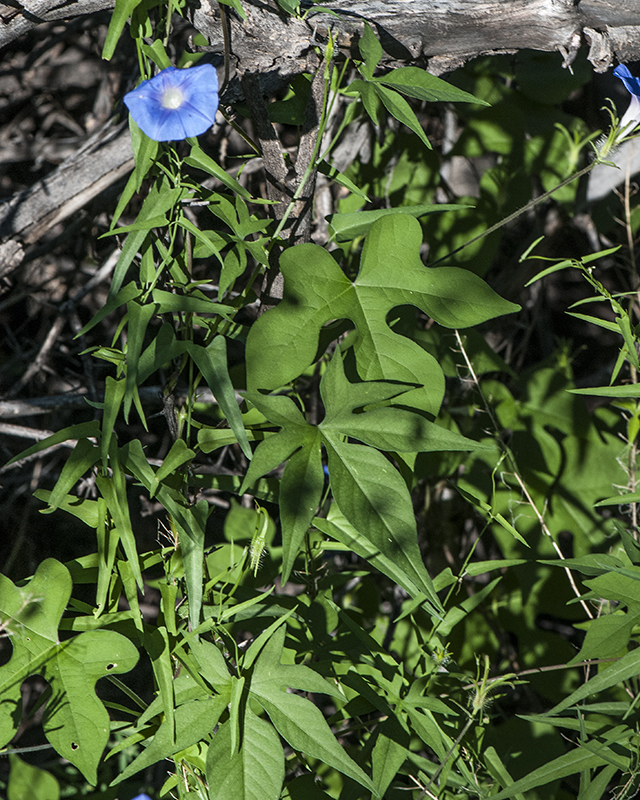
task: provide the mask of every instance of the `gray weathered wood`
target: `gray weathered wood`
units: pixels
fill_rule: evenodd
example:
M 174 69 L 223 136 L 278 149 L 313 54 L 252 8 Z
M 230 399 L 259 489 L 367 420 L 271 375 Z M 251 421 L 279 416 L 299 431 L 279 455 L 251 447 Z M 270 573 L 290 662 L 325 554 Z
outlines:
M 67 219 L 103 191 L 133 169 L 134 163 L 129 132 L 125 122 L 115 126 L 111 123 L 90 138 L 79 151 L 68 158 L 49 175 L 0 205 L 0 276 L 7 274 L 21 262 L 25 247 L 38 242 L 44 234 L 58 223 Z
M 385 59 L 388 64 L 422 58 L 427 60 L 430 71 L 441 74 L 480 54 L 514 52 L 521 49 L 558 50 L 567 54 L 568 60 L 580 45 L 585 43 L 591 47 L 590 57 L 596 69 L 604 72 L 615 60 L 624 61 L 640 59 L 640 0 L 332 0 L 322 4 L 338 16 L 310 11 L 305 21 L 289 18 L 282 14 L 273 0 L 253 4 L 244 0 L 248 20 L 242 22 L 230 11 L 233 54 L 238 71 L 264 72 L 266 87 L 302 70 L 314 35 L 321 38 L 333 30 L 341 47 L 353 50 L 365 19 L 375 27 L 386 51 Z M 112 8 L 115 0 L 23 0 L 23 5 L 0 3 L 0 47 L 25 34 L 42 22 L 69 18 Z M 222 51 L 219 9 L 216 0 L 199 0 L 192 14 L 196 28 L 206 36 L 214 47 Z
M 322 5 L 334 11 L 335 16 L 311 9 L 305 20 L 285 16 L 273 0 L 244 2 L 247 18 L 243 21 L 229 9 L 233 75 L 223 94 L 223 103 L 243 99 L 242 78 L 249 73 L 257 76 L 262 94 L 271 95 L 297 74 L 317 68 L 316 43 L 322 44 L 331 33 L 343 54 L 358 55 L 357 45 L 365 20 L 374 27 L 384 49 L 383 65 L 391 67 L 415 61 L 436 74 L 446 73 L 480 54 L 512 53 L 524 48 L 560 52 L 569 66 L 581 45 L 589 46 L 589 58 L 597 71 L 606 71 L 617 61 L 640 60 L 640 0 L 329 0 Z M 45 179 L 0 206 L 0 275 L 6 274 L 21 263 L 25 246 L 37 241 L 46 230 L 70 215 L 133 167 L 128 131 L 122 130 L 98 142 L 93 139 Z M 23 0 L 21 5 L 0 3 L 0 48 L 46 21 L 61 20 L 112 8 L 115 0 Z M 224 47 L 217 0 L 197 0 L 192 15 L 194 25 L 210 42 L 209 50 L 222 54 Z

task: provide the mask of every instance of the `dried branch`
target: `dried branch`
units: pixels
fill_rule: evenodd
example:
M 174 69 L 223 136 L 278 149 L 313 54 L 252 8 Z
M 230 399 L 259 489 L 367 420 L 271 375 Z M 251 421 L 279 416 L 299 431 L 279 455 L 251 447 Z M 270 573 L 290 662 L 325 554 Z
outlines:
M 83 147 L 66 160 L 50 174 L 0 206 L 0 277 L 6 275 L 21 262 L 25 246 L 40 241 L 44 234 L 60 222 L 70 217 L 94 198 L 133 169 L 134 164 L 129 133 L 125 122 L 115 126 L 111 120 L 105 127 L 89 138 Z

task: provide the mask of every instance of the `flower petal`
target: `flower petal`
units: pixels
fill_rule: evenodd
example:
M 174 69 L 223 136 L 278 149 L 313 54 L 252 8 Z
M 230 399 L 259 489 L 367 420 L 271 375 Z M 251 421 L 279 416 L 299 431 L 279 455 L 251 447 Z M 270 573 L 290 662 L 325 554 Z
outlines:
M 634 128 L 640 124 L 640 99 L 637 95 L 632 95 L 630 104 L 620 123 L 620 130 L 624 131 L 625 135 L 629 134 Z
M 186 69 L 167 68 L 151 79 L 144 81 L 134 90 L 125 95 L 124 100 L 135 122 L 149 138 L 159 141 L 179 140 L 202 134 L 214 123 L 218 105 L 218 80 L 215 68 L 210 63 Z M 166 108 L 162 101 L 166 91 L 176 89 L 182 94 L 183 100 L 177 108 Z
M 634 77 L 630 72 L 626 65 L 621 64 L 615 68 L 613 74 L 617 77 L 622 80 L 626 88 L 632 95 L 640 97 L 640 78 Z

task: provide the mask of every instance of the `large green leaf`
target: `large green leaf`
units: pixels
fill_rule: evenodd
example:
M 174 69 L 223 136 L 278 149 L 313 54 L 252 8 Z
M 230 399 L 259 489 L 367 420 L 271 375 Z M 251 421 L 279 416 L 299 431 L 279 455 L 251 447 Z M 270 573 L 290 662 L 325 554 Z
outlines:
M 247 340 L 247 383 L 250 390 L 278 388 L 297 377 L 315 360 L 322 326 L 334 319 L 350 319 L 356 326 L 358 335 L 354 348 L 358 373 L 363 380 L 391 380 L 414 384 L 419 387 L 405 397 L 405 403 L 437 415 L 444 392 L 444 376 L 436 360 L 413 341 L 392 332 L 385 320 L 389 311 L 399 305 L 415 305 L 446 327 L 468 327 L 499 315 L 517 310 L 517 306 L 502 299 L 482 280 L 468 271 L 450 267 L 426 269 L 419 258 L 422 236 L 420 224 L 410 216 L 399 214 L 384 217 L 375 222 L 366 240 L 359 273 L 354 282 L 350 281 L 327 251 L 313 244 L 302 244 L 286 250 L 281 259 L 285 288 L 283 301 L 254 322 Z
M 213 697 L 190 700 L 175 708 L 175 739 L 171 726 L 167 720 L 162 723 L 153 736 L 149 744 L 126 768 L 111 784 L 115 785 L 135 774 L 141 770 L 175 754 L 200 741 L 205 740 L 215 727 L 229 700 L 228 695 L 218 695 Z
M 405 409 L 384 407 L 370 410 L 363 413 L 353 413 L 370 404 L 393 398 L 404 405 L 409 391 L 399 395 L 400 386 L 377 382 L 351 383 L 346 379 L 341 358 L 337 355 L 333 358 L 324 375 L 320 387 L 326 415 L 319 427 L 324 436 L 331 437 L 341 433 L 384 451 L 409 452 L 491 450 L 495 448 L 473 441 L 432 423 L 419 414 Z
M 320 710 L 310 701 L 286 691 L 287 687 L 309 692 L 322 692 L 341 698 L 341 694 L 319 675 L 309 668 L 301 665 L 284 665 L 280 663 L 285 636 L 285 629 L 282 625 L 274 632 L 261 651 L 255 663 L 250 685 L 250 696 L 256 699 L 268 714 L 273 724 L 280 734 L 293 748 L 321 761 L 359 783 L 377 796 L 376 788 L 369 777 L 362 770 L 346 753 L 334 737 Z
M 330 235 L 338 242 L 351 241 L 356 238 L 368 234 L 375 222 L 384 216 L 395 214 L 407 214 L 416 218 L 436 212 L 452 211 L 465 209 L 471 207 L 467 205 L 447 204 L 423 204 L 415 206 L 406 206 L 348 213 L 337 213 L 328 217 Z
M 60 794 L 60 785 L 54 776 L 44 770 L 27 763 L 14 754 L 9 756 L 11 768 L 7 790 L 7 800 L 59 800 Z
M 20 687 L 23 680 L 33 673 L 41 673 L 44 662 L 53 655 L 58 642 L 58 624 L 70 598 L 72 585 L 70 573 L 64 565 L 54 559 L 47 559 L 39 565 L 33 578 L 24 586 L 19 588 L 8 578 L 0 574 L 0 621 L 9 638 L 13 651 L 10 660 L 0 668 L 0 747 L 10 741 L 17 730 L 21 717 L 21 698 Z
M 410 578 L 427 596 L 436 609 L 442 609 L 424 564 L 418 545 L 416 523 L 409 491 L 399 473 L 381 453 L 369 447 L 346 443 L 337 438 L 325 439 L 328 456 L 328 467 L 335 499 L 340 509 L 351 525 L 365 535 L 380 552 L 404 570 Z
M 279 800 L 285 773 L 284 754 L 279 737 L 271 724 L 255 715 L 247 703 L 243 719 L 241 747 L 236 753 L 232 747 L 231 723 L 227 722 L 221 725 L 208 748 L 206 771 L 210 800 Z
M 53 658 L 46 662 L 44 674 L 50 685 L 53 694 L 44 712 L 43 723 L 45 735 L 58 753 L 77 767 L 92 785 L 97 784 L 97 768 L 110 735 L 110 722 L 108 712 L 95 693 L 95 684 L 100 677 L 131 671 L 138 661 L 138 652 L 132 642 L 115 631 L 97 630 L 88 631 L 58 645 Z
M 378 550 L 372 543 L 370 539 L 351 525 L 335 503 L 333 503 L 326 518 L 315 517 L 313 521 L 314 527 L 346 546 L 400 586 L 413 598 L 426 599 L 425 593 L 414 582 L 403 567 L 397 564 L 393 558 L 389 558 Z
M 109 737 L 110 721 L 106 709 L 95 693 L 95 684 L 100 677 L 131 671 L 138 659 L 138 651 L 130 641 L 115 631 L 98 630 L 83 633 L 61 643 L 58 634 L 59 621 L 71 595 L 71 577 L 67 568 L 53 559 L 46 559 L 39 567 L 32 579 L 23 587 L 18 588 L 7 578 L 0 575 L 0 620 L 10 634 L 13 651 L 10 661 L 0 669 L 0 739 L 3 745 L 11 739 L 20 721 L 20 684 L 29 675 L 41 673 L 49 683 L 52 695 L 44 711 L 43 724 L 45 734 L 58 753 L 77 767 L 89 782 L 95 785 L 97 778 L 97 767 Z
M 396 718 L 389 718 L 379 726 L 377 738 L 372 753 L 372 761 L 373 779 L 378 789 L 380 796 L 383 798 L 391 782 L 406 759 L 410 743 L 410 736 L 408 732 L 399 722 Z
M 440 606 L 422 561 L 417 544 L 417 533 L 408 489 L 397 471 L 387 459 L 371 448 L 345 444 L 343 439 L 351 437 L 382 450 L 395 451 L 471 450 L 486 447 L 436 425 L 417 413 L 406 409 L 387 407 L 363 411 L 368 406 L 393 399 L 404 402 L 406 387 L 398 384 L 370 381 L 353 384 L 346 379 L 341 353 L 337 350 L 321 381 L 320 388 L 326 418 L 317 426 L 309 425 L 292 399 L 282 395 L 271 396 L 249 391 L 246 396 L 268 420 L 282 427 L 281 431 L 259 443 L 241 490 L 247 490 L 253 482 L 288 459 L 280 486 L 280 508 L 283 537 L 283 582 L 287 580 L 304 535 L 308 530 L 321 498 L 324 483 L 320 447 L 323 443 L 328 453 L 332 488 L 338 503 L 349 522 L 369 539 L 377 552 L 396 564 L 419 589 L 428 595 L 431 603 L 439 610 Z

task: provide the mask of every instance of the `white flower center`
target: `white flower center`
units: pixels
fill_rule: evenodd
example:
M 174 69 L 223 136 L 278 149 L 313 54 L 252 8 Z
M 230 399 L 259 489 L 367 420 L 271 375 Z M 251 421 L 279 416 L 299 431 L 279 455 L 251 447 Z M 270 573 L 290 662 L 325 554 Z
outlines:
M 184 98 L 182 91 L 176 87 L 170 87 L 163 92 L 161 102 L 162 107 L 169 109 L 177 109 L 182 105 Z

